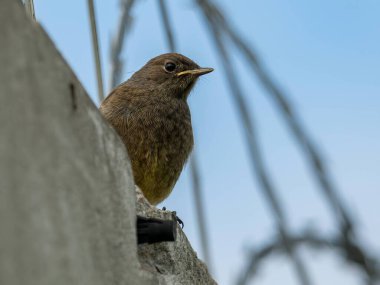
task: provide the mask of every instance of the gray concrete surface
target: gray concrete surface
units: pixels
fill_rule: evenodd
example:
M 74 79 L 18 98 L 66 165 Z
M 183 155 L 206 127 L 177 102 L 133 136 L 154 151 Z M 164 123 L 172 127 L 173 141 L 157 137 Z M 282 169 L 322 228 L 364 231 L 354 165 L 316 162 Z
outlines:
M 206 266 L 202 261 L 198 259 L 196 252 L 192 248 L 182 229 L 178 225 L 177 230 L 177 237 L 175 242 L 165 242 L 153 244 L 143 244 L 138 246 L 138 250 L 139 260 L 144 270 L 152 273 L 159 278 L 160 284 L 186 284 L 190 285 L 197 284 L 207 284 L 214 285 L 216 283 L 210 275 Z M 142 216 L 168 220 L 176 218 L 172 212 L 160 210 L 150 204 L 145 198 L 140 190 L 136 186 L 137 206 L 137 213 Z
M 19 0 L 0 0 L 0 7 L 0 281 L 0 285 L 137 284 L 214 284 L 203 263 L 198 260 L 182 231 L 176 244 L 144 245 L 137 249 L 135 233 L 136 196 L 127 155 L 124 147 L 117 135 L 103 119 L 71 70 L 42 29 L 28 18 Z M 139 209 L 152 216 L 162 216 L 161 211 L 141 203 Z M 141 266 L 138 256 L 140 252 Z
M 45 33 L 27 17 L 19 0 L 0 0 L 0 218 L 0 285 L 10 285 L 127 284 L 157 284 L 156 278 L 142 272 L 138 263 L 135 233 L 135 193 L 126 151 L 119 138 L 103 119 L 68 66 Z

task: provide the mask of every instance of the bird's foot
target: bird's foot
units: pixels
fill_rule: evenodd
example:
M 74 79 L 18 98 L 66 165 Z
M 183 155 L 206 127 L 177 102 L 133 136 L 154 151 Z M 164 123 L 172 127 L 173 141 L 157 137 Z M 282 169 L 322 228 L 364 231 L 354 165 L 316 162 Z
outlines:
M 172 211 L 173 219 L 175 219 L 181 227 L 182 230 L 184 227 L 184 222 L 177 216 L 176 211 Z
M 176 220 L 183 230 L 184 226 L 184 222 L 177 216 L 176 211 L 172 211 L 171 213 L 172 213 L 173 220 Z M 163 211 L 167 211 L 166 207 L 163 207 L 162 209 Z

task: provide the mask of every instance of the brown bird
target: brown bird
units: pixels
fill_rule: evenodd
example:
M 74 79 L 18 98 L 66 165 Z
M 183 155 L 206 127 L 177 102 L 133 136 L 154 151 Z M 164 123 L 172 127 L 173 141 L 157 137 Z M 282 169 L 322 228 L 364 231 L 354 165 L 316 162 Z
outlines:
M 177 53 L 167 53 L 152 59 L 128 80 L 115 88 L 101 104 L 100 111 L 116 130 L 126 146 L 131 162 L 135 182 L 140 188 L 149 202 L 155 205 L 164 200 L 171 192 L 193 147 L 193 136 L 190 111 L 187 101 L 190 92 L 199 76 L 213 71 L 213 68 L 201 68 L 189 58 Z

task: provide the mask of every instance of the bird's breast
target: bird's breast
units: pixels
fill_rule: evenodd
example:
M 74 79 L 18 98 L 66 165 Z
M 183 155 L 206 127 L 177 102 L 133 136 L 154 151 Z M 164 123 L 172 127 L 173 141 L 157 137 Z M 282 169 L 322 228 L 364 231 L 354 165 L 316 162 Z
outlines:
M 151 203 L 157 203 L 165 198 L 172 190 L 193 147 L 193 134 L 192 130 L 190 112 L 186 102 L 182 103 L 161 103 L 157 105 L 150 105 L 140 109 L 129 116 L 127 125 L 128 133 L 123 139 L 127 147 L 130 157 L 136 183 L 143 190 L 144 194 Z
M 132 159 L 140 160 L 138 163 L 145 166 L 150 172 L 180 172 L 191 151 L 193 144 L 193 137 L 190 112 L 186 102 L 178 100 L 173 100 L 173 102 L 159 102 L 145 106 L 132 114 L 128 120 L 128 130 L 127 147 Z

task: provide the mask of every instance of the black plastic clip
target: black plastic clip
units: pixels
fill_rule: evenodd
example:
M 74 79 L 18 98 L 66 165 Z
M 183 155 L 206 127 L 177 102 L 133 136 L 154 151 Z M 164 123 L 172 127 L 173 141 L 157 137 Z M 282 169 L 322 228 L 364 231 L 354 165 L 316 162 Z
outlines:
M 154 243 L 166 241 L 175 241 L 176 239 L 177 225 L 177 221 L 169 220 L 164 220 L 153 218 L 148 218 L 140 216 L 137 216 L 137 236 L 138 244 L 149 243 Z

